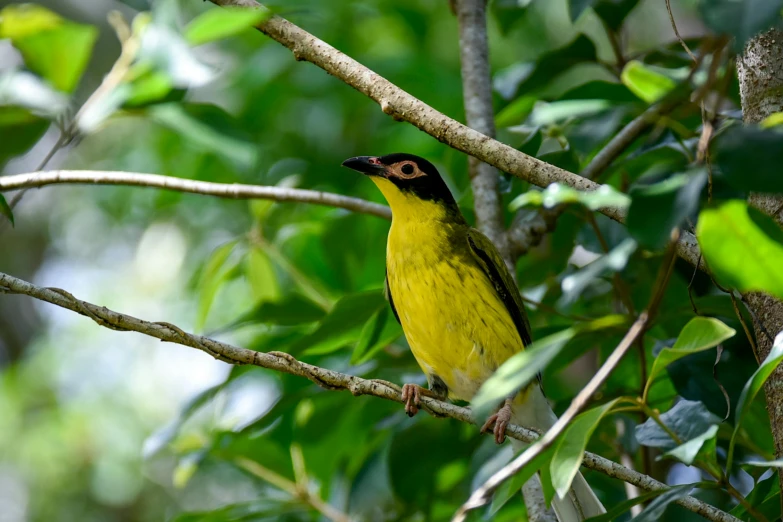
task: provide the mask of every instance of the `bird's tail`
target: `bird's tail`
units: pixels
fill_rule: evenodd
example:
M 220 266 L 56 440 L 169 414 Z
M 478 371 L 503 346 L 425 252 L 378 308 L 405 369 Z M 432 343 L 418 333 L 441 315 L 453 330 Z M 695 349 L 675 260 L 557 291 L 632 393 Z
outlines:
M 565 498 L 561 499 L 556 496 L 552 501 L 552 506 L 559 522 L 581 522 L 591 517 L 606 513 L 605 509 L 581 473 L 577 473 L 572 483 L 571 488 Z M 543 430 L 549 429 L 557 419 L 539 387 L 534 385 L 527 393 L 523 392 L 524 398 L 515 400 L 512 410 L 512 422 L 524 426 L 533 427 Z M 516 453 L 524 444 L 514 439 L 510 439 Z

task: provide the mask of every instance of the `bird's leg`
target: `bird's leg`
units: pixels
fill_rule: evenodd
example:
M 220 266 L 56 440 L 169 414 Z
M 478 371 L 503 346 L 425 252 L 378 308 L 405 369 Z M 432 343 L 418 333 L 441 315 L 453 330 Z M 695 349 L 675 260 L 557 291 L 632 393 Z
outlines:
M 424 388 L 416 384 L 405 384 L 402 388 L 401 398 L 405 405 L 405 411 L 408 416 L 412 417 L 418 413 L 421 403 L 421 397 L 424 396 L 433 398 L 439 400 L 445 400 L 447 394 L 439 393 L 437 389 L 435 391 Z
M 501 444 L 504 442 L 506 435 L 506 428 L 511 419 L 512 411 L 512 406 L 513 397 L 509 397 L 505 399 L 504 404 L 496 413 L 489 417 L 481 428 L 480 432 L 485 433 L 494 425 L 493 433 L 497 444 Z

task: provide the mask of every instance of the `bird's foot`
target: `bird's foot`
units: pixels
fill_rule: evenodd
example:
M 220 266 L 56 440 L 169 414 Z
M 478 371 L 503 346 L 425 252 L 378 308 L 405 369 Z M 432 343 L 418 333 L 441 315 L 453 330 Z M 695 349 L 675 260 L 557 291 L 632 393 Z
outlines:
M 422 395 L 426 395 L 427 390 L 416 384 L 405 384 L 402 388 L 401 398 L 405 404 L 405 411 L 408 416 L 412 417 L 417 414 L 421 405 L 421 399 Z
M 504 442 L 506 435 L 506 428 L 511 419 L 512 411 L 511 404 L 511 400 L 507 399 L 502 407 L 496 413 L 489 417 L 481 428 L 481 433 L 489 432 L 488 431 L 494 424 L 493 433 L 497 444 L 501 444 Z

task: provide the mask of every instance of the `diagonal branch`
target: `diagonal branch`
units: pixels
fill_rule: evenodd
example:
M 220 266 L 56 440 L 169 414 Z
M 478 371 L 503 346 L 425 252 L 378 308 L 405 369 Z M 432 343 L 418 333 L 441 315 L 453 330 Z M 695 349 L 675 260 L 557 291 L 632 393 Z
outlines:
M 525 154 L 484 134 L 470 128 L 446 116 L 403 90 L 365 66 L 294 24 L 278 16 L 273 15 L 257 25 L 257 29 L 292 51 L 296 59 L 309 61 L 378 103 L 383 111 L 395 119 L 408 122 L 447 145 L 463 152 L 510 174 L 543 188 L 556 181 L 582 191 L 595 191 L 600 185 L 590 180 Z M 695 237 L 688 233 L 682 233 L 677 246 L 677 254 L 694 266 L 699 265 L 699 250 Z M 216 5 L 266 9 L 254 0 L 209 0 Z M 599 211 L 622 224 L 626 221 L 626 210 L 610 207 Z
M 186 333 L 176 326 L 168 323 L 147 321 L 80 300 L 64 290 L 53 288 L 44 288 L 0 272 L 0 293 L 23 294 L 70 310 L 90 318 L 101 326 L 121 331 L 135 331 L 165 341 L 187 346 L 201 350 L 224 362 L 239 365 L 249 364 L 307 378 L 325 388 L 333 390 L 348 390 L 355 396 L 370 395 L 402 403 L 400 386 L 386 381 L 361 378 L 305 363 L 284 352 L 257 352 L 205 337 Z M 632 484 L 649 491 L 667 489 L 668 486 L 648 476 L 592 453 L 586 451 L 583 466 Z M 470 409 L 424 396 L 421 400 L 428 410 L 439 416 L 449 417 L 471 424 L 477 424 L 471 415 Z M 686 497 L 676 502 L 687 509 L 715 522 L 738 522 L 733 516 L 693 497 Z M 507 436 L 529 443 L 539 438 L 537 433 L 524 427 L 508 425 Z
M 236 199 L 265 199 L 286 202 L 301 202 L 336 207 L 389 219 L 391 215 L 390 209 L 386 206 L 361 199 L 332 193 L 303 189 L 268 186 L 206 182 L 161 175 L 125 172 L 69 170 L 56 170 L 30 173 L 0 177 L 0 193 L 11 190 L 35 188 L 55 184 L 77 184 L 120 185 L 156 188 L 175 191 Z

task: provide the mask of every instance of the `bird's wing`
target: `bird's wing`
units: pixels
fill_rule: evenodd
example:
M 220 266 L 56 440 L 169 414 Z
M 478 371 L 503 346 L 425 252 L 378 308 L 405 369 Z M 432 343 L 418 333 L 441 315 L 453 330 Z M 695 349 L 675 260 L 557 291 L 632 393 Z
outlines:
M 397 311 L 395 307 L 390 288 L 388 282 L 388 272 L 384 282 L 384 294 L 389 303 L 394 316 L 399 324 L 401 324 Z
M 468 244 L 471 252 L 495 288 L 499 296 L 505 305 L 513 320 L 524 346 L 529 346 L 532 342 L 531 331 L 521 296 L 515 282 L 496 248 L 488 238 L 476 229 L 470 228 L 467 235 Z

